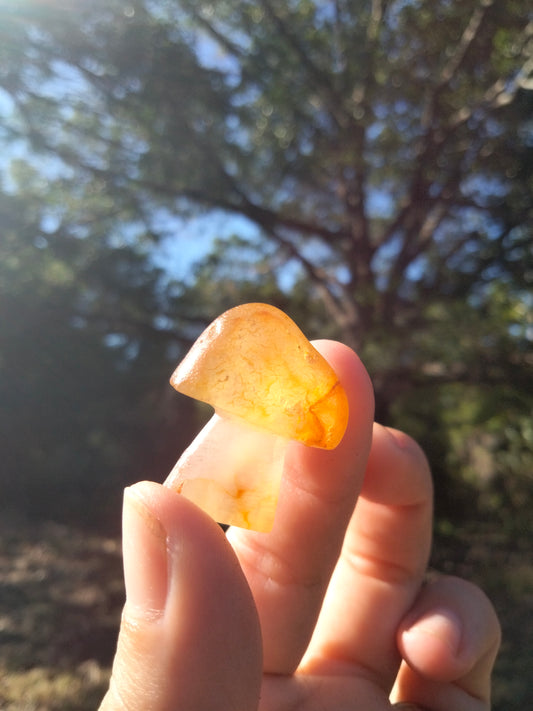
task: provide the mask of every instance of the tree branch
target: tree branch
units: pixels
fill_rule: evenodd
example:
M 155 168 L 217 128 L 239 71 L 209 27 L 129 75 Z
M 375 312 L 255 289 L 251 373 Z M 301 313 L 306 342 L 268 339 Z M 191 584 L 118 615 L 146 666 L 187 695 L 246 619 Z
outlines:
M 449 84 L 461 67 L 467 55 L 468 50 L 471 48 L 479 33 L 488 10 L 495 0 L 483 0 L 479 6 L 475 8 L 454 52 L 450 56 L 448 61 L 441 71 L 440 81 L 436 88 L 437 92 Z
M 214 27 L 213 23 L 210 23 L 198 9 L 197 4 L 194 2 L 189 4 L 186 10 L 199 25 L 202 28 L 227 52 L 234 57 L 241 59 L 244 57 L 243 51 L 225 35 Z
M 290 31 L 287 25 L 273 7 L 271 0 L 260 0 L 260 4 L 273 22 L 279 33 L 287 42 L 297 56 L 301 64 L 305 69 L 313 86 L 319 89 L 329 110 L 331 117 L 339 128 L 344 127 L 348 118 L 351 124 L 351 118 L 344 109 L 344 105 L 342 99 L 334 90 L 330 76 L 326 75 L 320 68 L 316 66 L 294 33 Z

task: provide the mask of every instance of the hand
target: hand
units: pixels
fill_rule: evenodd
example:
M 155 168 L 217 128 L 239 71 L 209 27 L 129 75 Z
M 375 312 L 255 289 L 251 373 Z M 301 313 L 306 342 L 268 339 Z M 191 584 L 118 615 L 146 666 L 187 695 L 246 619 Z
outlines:
M 329 452 L 290 444 L 274 528 L 268 535 L 232 528 L 226 534 L 204 513 L 182 497 L 156 483 L 142 482 L 126 490 L 123 522 L 125 579 L 127 596 L 110 687 L 100 711 L 389 711 L 393 702 L 410 701 L 430 711 L 484 711 L 490 708 L 490 675 L 499 644 L 499 625 L 491 604 L 479 589 L 457 578 L 443 577 L 425 585 L 432 526 L 432 484 L 427 462 L 419 447 L 406 435 L 373 424 L 373 395 L 368 376 L 353 351 L 337 343 L 324 341 L 315 344 L 336 369 L 347 392 L 351 405 L 349 429 L 339 448 Z

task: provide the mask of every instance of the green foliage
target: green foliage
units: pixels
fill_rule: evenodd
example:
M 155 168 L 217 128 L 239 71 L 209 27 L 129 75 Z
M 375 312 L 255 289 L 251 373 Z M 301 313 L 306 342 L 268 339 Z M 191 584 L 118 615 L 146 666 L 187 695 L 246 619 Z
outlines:
M 148 463 L 156 455 L 170 461 L 170 447 L 163 443 L 177 417 L 159 387 L 184 348 L 217 313 L 241 301 L 266 300 L 288 311 L 310 335 L 338 338 L 359 349 L 375 383 L 379 419 L 409 428 L 427 444 L 448 514 L 475 489 L 481 511 L 524 510 L 529 491 L 531 361 L 532 253 L 531 14 L 522 3 L 434 2 L 338 3 L 218 0 L 214 2 L 98 0 L 69 7 L 30 2 L 1 6 L 0 139 L 6 148 L 0 167 L 2 338 L 0 365 L 3 428 L 11 465 L 4 475 L 12 498 L 63 490 L 73 471 L 72 499 L 97 499 L 133 474 L 132 462 Z M 178 256 L 187 250 L 187 225 L 200 214 L 227 222 L 207 255 L 182 278 L 155 266 L 160 244 L 174 240 Z
M 2 458 L 0 481 L 4 506 L 13 506 L 33 515 L 53 517 L 65 520 L 115 522 L 122 486 L 145 475 L 140 466 L 163 467 L 162 472 L 155 470 L 153 476 L 162 476 L 194 426 L 194 421 L 180 433 L 173 402 L 164 397 L 164 386 L 174 364 L 169 355 L 179 353 L 177 338 L 166 337 L 154 324 L 163 311 L 157 293 L 158 271 L 150 267 L 143 252 L 128 246 L 113 246 L 114 239 L 105 240 L 96 227 L 92 236 L 80 238 L 71 234 L 68 213 L 54 231 L 43 229 L 47 211 L 53 206 L 54 190 L 49 194 L 30 166 L 18 161 L 11 177 L 18 189 L 0 196 L 0 223 L 3 229 L 0 250 L 0 431 Z

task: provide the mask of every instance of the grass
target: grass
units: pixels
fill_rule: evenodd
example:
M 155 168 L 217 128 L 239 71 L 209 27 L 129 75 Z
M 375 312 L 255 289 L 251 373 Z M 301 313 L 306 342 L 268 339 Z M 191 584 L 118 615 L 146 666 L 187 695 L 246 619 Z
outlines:
M 4 519 L 0 525 L 0 710 L 12 711 L 95 711 L 107 687 L 124 596 L 122 578 L 120 543 L 117 539 L 87 534 L 55 523 L 28 524 L 21 521 Z M 533 693 L 533 562 L 531 556 L 531 535 L 508 537 L 489 529 L 450 528 L 437 530 L 433 567 L 443 571 L 467 577 L 483 587 L 494 602 L 503 626 L 503 644 L 494 675 L 494 711 L 522 711 L 529 706 Z
M 3 520 L 0 531 L 0 710 L 7 711 L 87 711 L 96 709 L 107 687 L 124 596 L 122 578 L 120 543 L 115 539 L 93 536 L 53 523 L 29 525 L 19 520 Z
M 62 671 L 54 668 L 37 667 L 21 671 L 11 671 L 0 669 L 2 676 L 2 688 L 0 692 L 0 707 L 4 711 L 77 711 L 81 709 L 97 709 L 107 687 L 109 678 L 109 669 L 101 668 L 95 661 L 90 661 L 74 669 Z

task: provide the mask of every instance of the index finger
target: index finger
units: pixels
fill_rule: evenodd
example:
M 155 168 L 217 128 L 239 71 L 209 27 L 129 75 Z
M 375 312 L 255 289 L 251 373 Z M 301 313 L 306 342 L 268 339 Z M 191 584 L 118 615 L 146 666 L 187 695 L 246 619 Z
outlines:
M 346 534 L 342 552 L 328 591 L 318 625 L 305 662 L 308 669 L 314 668 L 325 660 L 353 673 L 364 670 L 365 677 L 370 677 L 383 689 L 389 692 L 397 672 L 400 660 L 397 644 L 397 629 L 419 590 L 425 574 L 430 550 L 432 527 L 432 485 L 429 467 L 423 452 L 410 437 L 376 424 L 364 485 Z
M 342 442 L 335 450 L 325 451 L 291 443 L 287 454 L 276 518 L 271 533 L 257 533 L 240 529 L 229 529 L 228 535 L 251 587 L 261 623 L 265 672 L 289 675 L 296 669 L 311 637 L 331 574 L 339 555 L 347 524 L 350 519 L 362 482 L 370 447 L 374 405 L 372 386 L 366 370 L 354 352 L 342 344 L 330 341 L 319 341 L 314 344 L 331 364 L 347 393 L 350 409 L 348 427 Z

